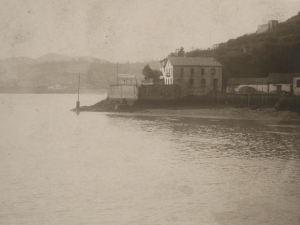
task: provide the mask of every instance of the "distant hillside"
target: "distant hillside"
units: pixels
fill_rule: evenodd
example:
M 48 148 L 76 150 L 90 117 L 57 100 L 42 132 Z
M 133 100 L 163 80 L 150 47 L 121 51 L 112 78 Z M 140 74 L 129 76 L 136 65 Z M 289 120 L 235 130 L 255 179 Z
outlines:
M 296 73 L 300 72 L 300 14 L 291 18 L 285 22 L 279 23 L 277 27 L 264 33 L 258 34 L 254 33 L 248 35 L 244 35 L 235 39 L 232 39 L 227 42 L 227 47 L 211 50 L 197 50 L 185 53 L 187 57 L 203 56 L 215 58 L 223 64 L 224 78 L 223 80 L 225 84 L 229 77 L 265 77 L 270 73 Z
M 100 63 L 111 63 L 109 62 L 95 57 L 87 56 L 77 56 L 73 57 L 59 54 L 54 53 L 51 53 L 44 55 L 36 59 L 35 61 L 40 63 L 47 62 L 63 62 L 80 61 L 84 61 L 91 62 L 96 61 Z
M 44 55 L 36 59 L 36 61 L 41 63 L 46 62 L 56 62 L 69 61 L 73 61 L 73 58 L 69 56 L 62 55 L 53 53 L 49 53 L 49 54 Z
M 86 87 L 96 87 L 105 88 L 116 81 L 117 65 L 104 60 L 93 57 L 84 56 L 72 57 L 51 53 L 35 59 L 24 57 L 18 57 L 0 60 L 0 85 L 19 86 L 41 86 L 45 85 L 49 86 L 54 85 L 57 83 L 66 86 L 71 89 L 76 88 L 78 80 L 78 74 L 81 73 L 81 84 Z M 127 73 L 136 75 L 138 77 L 143 78 L 142 74 L 142 70 L 147 63 L 154 69 L 158 68 L 158 62 L 152 62 L 144 63 L 130 63 L 118 64 L 118 73 Z

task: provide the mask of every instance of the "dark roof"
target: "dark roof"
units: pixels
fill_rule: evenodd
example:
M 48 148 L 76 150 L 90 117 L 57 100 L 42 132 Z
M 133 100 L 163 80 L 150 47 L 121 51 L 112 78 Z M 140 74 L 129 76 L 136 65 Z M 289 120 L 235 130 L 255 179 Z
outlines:
M 270 73 L 268 77 L 268 83 L 275 84 L 292 84 L 293 82 L 293 78 L 296 77 L 300 77 L 300 73 Z
M 173 66 L 222 66 L 222 64 L 215 60 L 216 59 L 205 57 L 170 57 L 168 58 Z
M 249 85 L 254 84 L 252 85 L 257 84 L 267 84 L 268 80 L 268 78 L 229 78 L 227 82 L 227 85 Z

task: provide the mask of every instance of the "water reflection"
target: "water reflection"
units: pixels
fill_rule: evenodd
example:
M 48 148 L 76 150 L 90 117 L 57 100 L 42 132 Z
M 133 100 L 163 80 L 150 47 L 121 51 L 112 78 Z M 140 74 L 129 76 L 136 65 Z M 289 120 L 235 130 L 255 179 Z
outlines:
M 297 124 L 285 124 L 281 123 L 269 124 L 251 121 L 134 116 L 117 116 L 88 112 L 83 112 L 78 116 L 70 111 L 77 96 L 67 95 L 0 95 L 2 106 L 0 113 L 1 122 L 0 139 L 0 224 L 67 224 L 105 224 L 112 225 L 121 224 L 144 225 L 161 224 L 165 225 L 184 224 L 192 225 L 205 224 L 230 224 L 234 225 L 247 224 L 299 224 L 300 200 L 300 188 L 299 129 Z M 96 102 L 99 96 L 82 96 L 92 103 Z
M 173 223 L 185 221 L 176 215 L 182 216 L 192 224 L 220 224 L 224 225 L 255 224 L 299 224 L 299 217 L 298 213 L 300 209 L 300 167 L 299 163 L 300 155 L 299 147 L 300 141 L 299 134 L 300 128 L 297 124 L 292 126 L 284 124 L 273 126 L 259 121 L 215 120 L 205 119 L 169 118 L 160 118 L 140 116 L 136 117 L 109 116 L 112 125 L 130 131 L 132 127 L 138 128 L 139 132 L 146 133 L 149 138 L 156 142 L 162 140 L 173 145 L 159 149 L 171 160 L 171 170 L 168 174 L 169 185 L 163 185 L 158 188 L 161 201 L 170 201 L 166 196 L 175 197 L 183 206 L 184 214 L 179 207 L 177 212 L 169 220 Z
M 268 125 L 260 121 L 238 120 L 219 120 L 187 118 L 161 118 L 142 116 L 125 117 L 113 115 L 109 116 L 115 122 L 111 123 L 120 126 L 139 126 L 141 131 L 146 132 L 173 143 L 173 147 L 177 150 L 175 154 L 183 154 L 190 160 L 194 160 L 198 158 L 206 158 L 233 157 L 244 158 L 289 159 L 300 159 L 300 125 Z

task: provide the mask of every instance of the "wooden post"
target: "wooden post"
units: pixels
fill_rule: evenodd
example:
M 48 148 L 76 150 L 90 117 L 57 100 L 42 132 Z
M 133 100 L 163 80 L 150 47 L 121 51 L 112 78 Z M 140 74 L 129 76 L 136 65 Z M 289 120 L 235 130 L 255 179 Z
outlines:
M 117 86 L 118 84 L 118 61 L 117 63 Z
M 262 87 L 261 89 L 261 109 L 263 107 L 264 101 L 264 92 Z
M 248 102 L 248 107 L 249 109 L 250 98 L 250 94 L 248 94 L 248 100 L 247 98 Z
M 79 94 L 80 86 L 80 72 L 79 74 L 78 87 L 78 99 L 76 103 L 76 107 L 77 109 L 80 108 Z
M 298 99 L 299 95 L 297 95 L 296 102 L 296 112 L 300 113 L 300 109 L 298 108 L 299 106 L 298 100 L 300 99 Z

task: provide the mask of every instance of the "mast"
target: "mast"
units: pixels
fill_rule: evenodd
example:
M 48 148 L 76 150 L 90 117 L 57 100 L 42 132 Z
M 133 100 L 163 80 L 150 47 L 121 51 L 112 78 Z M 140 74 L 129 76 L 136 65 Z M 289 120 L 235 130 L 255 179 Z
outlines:
M 79 74 L 78 87 L 78 99 L 76 103 L 76 107 L 77 109 L 80 108 L 79 96 L 80 86 L 80 72 Z
M 117 63 L 117 86 L 118 84 L 118 61 Z

